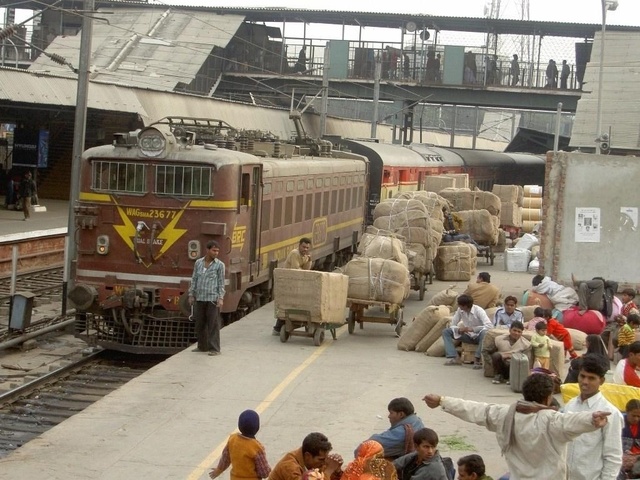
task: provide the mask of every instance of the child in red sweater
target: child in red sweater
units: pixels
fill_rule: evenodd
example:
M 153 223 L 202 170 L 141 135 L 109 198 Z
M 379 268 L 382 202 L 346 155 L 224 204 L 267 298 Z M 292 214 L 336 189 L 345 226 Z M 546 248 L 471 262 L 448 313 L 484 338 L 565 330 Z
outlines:
M 571 336 L 568 330 L 559 322 L 554 318 L 550 309 L 543 309 L 542 316 L 547 323 L 547 334 L 553 337 L 559 341 L 563 342 L 565 351 L 569 353 L 571 359 L 574 359 L 578 357 L 574 349 Z

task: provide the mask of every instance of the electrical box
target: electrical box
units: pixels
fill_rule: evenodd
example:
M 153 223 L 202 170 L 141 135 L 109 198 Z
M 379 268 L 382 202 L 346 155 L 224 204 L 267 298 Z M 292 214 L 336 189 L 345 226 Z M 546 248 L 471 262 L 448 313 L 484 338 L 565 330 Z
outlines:
M 21 292 L 14 295 L 9 328 L 15 330 L 24 330 L 30 326 L 31 319 L 34 302 L 35 294 L 31 292 Z

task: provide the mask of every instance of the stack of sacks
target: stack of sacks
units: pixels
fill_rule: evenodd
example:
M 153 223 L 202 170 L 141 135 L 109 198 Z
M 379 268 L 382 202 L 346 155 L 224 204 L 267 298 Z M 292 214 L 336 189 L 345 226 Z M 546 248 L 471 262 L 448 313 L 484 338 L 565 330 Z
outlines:
M 469 281 L 475 272 L 477 263 L 477 250 L 474 245 L 462 242 L 450 242 L 442 245 L 438 247 L 438 252 L 435 261 L 436 278 L 439 280 L 458 281 Z
M 442 221 L 442 208 L 440 204 L 445 200 L 426 195 L 416 196 L 412 198 L 397 198 L 386 200 L 378 204 L 374 211 L 374 227 L 389 230 L 402 237 L 406 240 L 407 254 L 410 259 L 409 271 L 424 273 L 431 271 L 437 247 L 441 240 L 443 228 Z M 431 212 L 436 212 L 437 219 L 431 218 Z M 409 194 L 414 194 L 417 192 L 405 192 Z
M 450 317 L 449 309 L 445 306 L 429 306 L 424 309 L 414 318 L 412 323 L 404 330 L 398 342 L 397 349 L 405 351 L 416 351 L 425 352 L 438 338 L 448 322 Z
M 531 233 L 536 225 L 542 221 L 542 187 L 537 185 L 527 185 L 524 187 L 523 208 L 522 212 L 523 230 L 527 233 Z
M 388 259 L 396 261 L 409 269 L 409 264 L 407 256 L 404 252 L 404 242 L 397 238 L 390 236 L 379 235 L 368 233 L 364 233 L 358 247 L 358 253 L 364 257 Z
M 438 306 L 443 305 L 448 307 L 451 313 L 455 312 L 457 308 L 456 299 L 457 301 L 458 294 L 455 290 L 453 284 L 449 288 L 435 294 L 431 299 L 428 304 L 429 305 Z
M 519 228 L 522 227 L 522 211 L 524 190 L 522 186 L 516 185 L 496 185 L 493 186 L 492 193 L 499 197 L 501 202 L 500 217 L 500 225 Z
M 430 230 L 430 218 L 423 203 L 417 200 L 411 199 L 388 199 L 376 205 L 373 215 L 374 217 L 374 227 L 389 230 L 405 237 L 407 243 L 419 243 L 428 248 L 428 230 Z
M 462 226 L 459 233 L 470 235 L 477 243 L 483 245 L 497 245 L 499 236 L 499 217 L 490 214 L 488 210 L 484 209 L 478 210 L 466 210 L 455 212 L 462 219 Z
M 404 299 L 408 296 L 410 289 L 409 271 L 404 265 L 392 260 L 377 258 L 358 257 L 348 262 L 344 269 L 344 274 L 349 276 L 348 298 L 378 301 L 396 304 L 402 304 Z
M 466 189 L 446 189 L 438 193 L 444 198 L 452 204 L 453 211 L 472 210 L 477 210 L 484 209 L 488 210 L 491 215 L 500 216 L 501 202 L 499 197 L 490 192 L 482 191 L 477 189 L 473 191 Z
M 408 192 L 403 192 L 397 195 L 397 199 L 415 199 L 420 201 L 424 204 L 431 219 L 436 219 L 442 221 L 444 220 L 442 209 L 445 206 L 450 207 L 449 203 L 441 196 L 436 193 L 427 191 L 412 191 Z

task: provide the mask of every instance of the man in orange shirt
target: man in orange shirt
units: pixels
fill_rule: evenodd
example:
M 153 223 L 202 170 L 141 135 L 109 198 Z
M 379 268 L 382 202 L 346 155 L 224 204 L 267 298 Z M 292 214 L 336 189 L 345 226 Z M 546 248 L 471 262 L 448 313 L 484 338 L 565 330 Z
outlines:
M 303 476 L 306 471 L 316 469 L 323 474 L 325 480 L 329 480 L 334 473 L 339 472 L 341 468 L 342 460 L 339 456 L 329 454 L 332 448 L 332 446 L 327 437 L 321 433 L 315 432 L 307 435 L 304 440 L 301 447 L 288 453 L 278 462 L 269 475 L 268 480 L 302 480 Z

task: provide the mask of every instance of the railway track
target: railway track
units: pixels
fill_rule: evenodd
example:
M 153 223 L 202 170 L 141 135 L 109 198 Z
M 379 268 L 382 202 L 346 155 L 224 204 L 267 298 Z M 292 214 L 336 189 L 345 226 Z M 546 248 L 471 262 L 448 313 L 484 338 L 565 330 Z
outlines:
M 118 352 L 102 351 L 87 357 L 82 358 L 40 377 L 27 381 L 22 385 L 0 396 L 0 459 L 54 426 L 62 422 L 146 371 L 166 358 L 165 356 L 137 356 Z
M 29 291 L 33 293 L 38 297 L 58 295 L 62 295 L 63 273 L 63 267 L 49 267 L 35 271 L 18 275 L 16 283 L 16 292 L 25 291 Z M 10 300 L 11 288 L 11 278 L 5 277 L 0 280 L 0 305 L 8 305 Z

